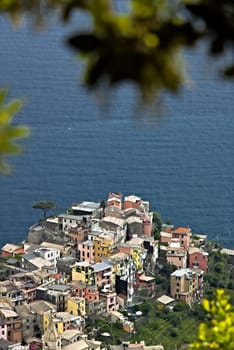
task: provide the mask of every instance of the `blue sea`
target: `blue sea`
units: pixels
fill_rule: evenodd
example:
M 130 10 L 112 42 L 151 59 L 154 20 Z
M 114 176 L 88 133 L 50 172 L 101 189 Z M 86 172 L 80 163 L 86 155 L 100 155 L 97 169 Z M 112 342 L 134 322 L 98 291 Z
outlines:
M 234 83 L 219 79 L 217 71 L 219 63 L 207 57 L 205 44 L 185 53 L 188 64 L 188 70 L 191 81 L 176 97 L 166 94 L 151 108 L 142 107 L 138 91 L 130 84 L 123 84 L 111 91 L 100 91 L 96 94 L 88 92 L 84 87 L 82 81 L 83 64 L 65 44 L 65 37 L 76 29 L 75 21 L 65 28 L 51 22 L 49 31 L 37 33 L 28 22 L 23 24 L 21 28 L 13 31 L 7 19 L 0 17 L 0 86 L 10 86 L 11 97 L 23 97 L 26 105 L 14 121 L 29 125 L 32 134 L 24 143 L 24 154 L 9 159 L 14 168 L 11 176 L 0 176 L 0 246 L 7 242 L 19 242 L 27 236 L 28 228 L 40 218 L 41 213 L 31 207 L 34 202 L 42 200 L 53 200 L 59 207 L 57 213 L 62 212 L 74 202 L 89 201 L 99 201 L 107 198 L 109 191 L 120 192 L 124 195 L 135 194 L 150 202 L 152 210 L 158 211 L 164 220 L 168 219 L 176 226 L 189 226 L 194 233 L 207 234 L 209 238 L 217 240 L 230 248 L 234 247 Z M 83 16 L 79 26 L 87 23 Z

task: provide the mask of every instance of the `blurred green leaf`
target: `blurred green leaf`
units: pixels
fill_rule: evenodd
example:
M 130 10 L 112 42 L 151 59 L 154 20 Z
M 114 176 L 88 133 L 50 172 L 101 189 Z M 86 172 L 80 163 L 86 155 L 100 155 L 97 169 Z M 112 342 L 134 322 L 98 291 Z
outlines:
M 0 173 L 8 174 L 11 169 L 9 165 L 6 161 L 6 156 L 18 154 L 22 151 L 22 147 L 20 144 L 16 143 L 16 139 L 21 139 L 26 137 L 29 135 L 29 131 L 28 127 L 24 126 L 14 125 L 12 121 L 15 116 L 21 109 L 23 105 L 23 101 L 19 99 L 13 100 L 7 104 L 5 104 L 8 93 L 7 89 L 0 89 Z

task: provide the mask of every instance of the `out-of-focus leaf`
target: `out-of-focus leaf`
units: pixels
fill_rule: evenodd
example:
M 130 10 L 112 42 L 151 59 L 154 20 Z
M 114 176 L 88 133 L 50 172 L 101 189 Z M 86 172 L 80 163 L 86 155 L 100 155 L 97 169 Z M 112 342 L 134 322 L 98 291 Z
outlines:
M 224 75 L 228 77 L 232 77 L 233 79 L 234 75 L 234 65 L 232 65 L 228 67 L 224 70 Z
M 69 44 L 73 47 L 82 52 L 89 52 L 97 50 L 100 45 L 100 41 L 101 42 L 95 35 L 87 34 L 79 34 L 69 38 Z
M 22 147 L 20 144 L 16 143 L 16 139 L 21 139 L 27 137 L 29 133 L 29 129 L 25 126 L 13 125 L 12 120 L 16 113 L 20 111 L 23 105 L 22 100 L 14 100 L 9 103 L 5 105 L 5 102 L 8 92 L 6 89 L 0 89 L 0 173 L 5 173 L 5 174 L 10 172 L 10 167 L 6 160 L 6 156 L 18 154 L 22 151 Z

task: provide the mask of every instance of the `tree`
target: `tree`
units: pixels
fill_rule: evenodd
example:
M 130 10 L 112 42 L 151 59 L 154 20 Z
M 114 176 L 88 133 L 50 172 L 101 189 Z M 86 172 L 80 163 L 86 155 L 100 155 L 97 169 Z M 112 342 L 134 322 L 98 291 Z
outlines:
M 51 210 L 56 210 L 57 208 L 57 207 L 54 202 L 48 201 L 41 201 L 34 203 L 32 206 L 32 208 L 39 209 L 43 211 L 43 215 L 44 219 L 46 218 L 47 214 L 48 211 Z
M 29 131 L 26 126 L 21 126 L 13 125 L 12 121 L 16 113 L 20 111 L 23 105 L 22 100 L 16 99 L 11 101 L 7 104 L 5 103 L 8 93 L 7 89 L 0 89 L 0 173 L 9 173 L 11 169 L 9 165 L 5 160 L 6 156 L 18 154 L 22 151 L 22 146 L 14 142 L 17 139 L 24 138 L 28 136 Z
M 23 13 L 30 13 L 39 25 L 47 18 L 52 9 L 60 13 L 64 22 L 68 21 L 75 10 L 87 11 L 91 21 L 90 28 L 81 30 L 68 39 L 68 43 L 85 58 L 87 63 L 84 77 L 86 85 L 90 88 L 95 88 L 104 81 L 111 85 L 116 84 L 125 80 L 130 80 L 136 84 L 145 98 L 153 97 L 159 92 L 166 89 L 174 92 L 178 91 L 186 79 L 185 68 L 181 54 L 184 47 L 190 47 L 195 45 L 198 41 L 206 37 L 210 54 L 215 55 L 224 53 L 228 50 L 233 50 L 234 32 L 234 5 L 233 0 L 181 0 L 177 1 L 167 0 L 126 0 L 120 12 L 115 0 L 36 0 L 32 1 L 6 0 L 0 2 L 0 11 L 9 14 L 14 22 L 18 22 Z M 234 76 L 234 62 L 224 69 L 223 74 L 227 76 Z
M 162 221 L 161 217 L 158 212 L 153 212 L 153 219 L 154 231 L 154 235 L 155 239 L 159 239 L 160 237 L 160 233 L 162 226 Z
M 213 300 L 209 301 L 205 299 L 203 302 L 203 306 L 208 316 L 208 321 L 201 323 L 199 329 L 198 340 L 191 344 L 189 348 L 191 350 L 207 350 L 211 349 L 222 350 L 234 350 L 234 311 L 233 306 L 229 303 L 229 298 L 222 289 L 216 291 L 215 297 Z

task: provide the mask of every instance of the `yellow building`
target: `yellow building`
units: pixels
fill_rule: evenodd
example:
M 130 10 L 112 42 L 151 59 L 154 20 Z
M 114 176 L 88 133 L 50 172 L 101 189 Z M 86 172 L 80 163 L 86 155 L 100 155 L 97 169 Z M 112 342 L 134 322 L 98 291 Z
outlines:
M 77 265 L 72 268 L 72 281 L 77 281 L 85 283 L 89 285 L 94 285 L 95 283 L 95 276 L 94 271 L 92 267 L 89 263 L 85 262 L 79 262 Z
M 101 261 L 103 256 L 109 256 L 110 254 L 113 250 L 115 246 L 114 238 L 114 234 L 110 233 L 103 233 L 96 237 L 95 237 L 93 241 L 94 247 L 94 258 L 95 262 L 99 262 Z
M 59 335 L 63 333 L 63 321 L 55 316 L 57 315 L 55 314 L 51 315 L 51 313 L 49 312 L 43 314 L 43 333 L 45 333 L 47 331 L 50 324 L 51 317 L 54 325 Z
M 43 314 L 43 333 L 45 333 L 48 329 L 49 325 L 51 321 L 52 320 L 55 327 L 59 335 L 60 334 L 61 334 L 68 329 L 69 329 L 72 322 L 74 318 L 74 316 L 67 312 L 59 312 L 51 314 L 52 313 L 48 312 Z
M 130 252 L 130 254 L 135 263 L 136 268 L 137 270 L 141 270 L 143 268 L 142 253 L 142 248 L 140 247 L 134 246 L 136 247 L 131 247 Z
M 69 297 L 67 300 L 67 312 L 75 316 L 79 316 L 83 317 L 86 315 L 85 298 L 77 297 Z

